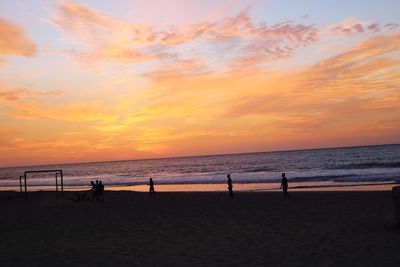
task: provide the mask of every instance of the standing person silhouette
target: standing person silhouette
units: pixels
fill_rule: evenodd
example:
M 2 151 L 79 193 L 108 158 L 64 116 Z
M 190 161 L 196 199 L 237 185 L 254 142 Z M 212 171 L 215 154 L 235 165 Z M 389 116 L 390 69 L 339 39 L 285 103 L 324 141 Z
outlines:
M 91 200 L 97 199 L 97 188 L 96 184 L 92 181 L 90 182 L 92 187 L 91 189 L 92 193 Z
M 99 201 L 99 188 L 100 190 L 99 185 L 99 180 L 96 180 L 95 185 L 95 191 L 96 201 Z
M 283 189 L 283 193 L 285 198 L 289 198 L 288 187 L 288 179 L 286 177 L 285 173 L 282 173 L 282 177 L 280 189 L 281 188 Z
M 149 190 L 149 195 L 150 197 L 155 196 L 154 183 L 152 178 L 150 178 L 149 181 L 149 187 L 150 185 Z
M 230 174 L 228 174 L 227 177 L 228 180 L 227 181 L 229 193 L 230 198 L 233 198 L 234 197 L 233 193 L 233 189 L 232 180 L 230 176 Z
M 98 193 L 97 191 L 98 197 L 98 201 L 104 203 L 104 197 L 103 199 L 104 190 L 104 185 L 101 180 L 100 182 L 99 180 L 98 189 Z

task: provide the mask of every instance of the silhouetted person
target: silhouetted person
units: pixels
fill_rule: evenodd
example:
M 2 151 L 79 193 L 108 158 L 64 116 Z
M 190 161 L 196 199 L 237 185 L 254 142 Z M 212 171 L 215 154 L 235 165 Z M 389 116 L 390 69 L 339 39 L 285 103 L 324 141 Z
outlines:
M 99 181 L 98 186 L 98 193 L 97 191 L 98 197 L 98 201 L 103 202 L 104 202 L 103 194 L 104 192 L 104 186 L 102 182 L 103 181 Z
M 95 182 L 94 191 L 94 195 L 96 199 L 96 201 L 99 201 L 99 180 L 96 180 Z
M 95 192 L 96 200 L 97 201 L 99 201 L 99 180 L 96 180 L 95 185 L 95 191 L 96 193 Z
M 153 179 L 151 177 L 149 180 L 149 195 L 150 197 L 155 196 L 155 192 Z
M 229 193 L 230 198 L 233 198 L 233 187 L 231 178 L 229 173 L 227 176 L 228 181 L 227 179 L 227 181 Z
M 282 177 L 280 189 L 281 187 L 283 190 L 284 197 L 287 198 L 289 197 L 288 188 L 288 181 L 286 177 L 285 173 L 282 173 Z
M 96 184 L 92 181 L 90 182 L 92 187 L 91 189 L 92 193 L 91 199 L 94 200 L 92 199 L 97 199 L 97 188 Z

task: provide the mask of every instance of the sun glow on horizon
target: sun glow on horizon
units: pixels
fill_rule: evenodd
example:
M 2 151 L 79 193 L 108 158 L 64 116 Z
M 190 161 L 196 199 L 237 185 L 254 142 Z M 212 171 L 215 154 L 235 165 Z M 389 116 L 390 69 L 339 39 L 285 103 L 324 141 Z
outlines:
M 323 5 L 316 0 L 300 7 L 284 1 L 193 1 L 189 4 L 185 1 L 119 1 L 113 3 L 94 1 L 42 1 L 37 5 L 30 1 L 2 2 L 0 8 L 0 166 L 119 160 L 179 156 L 215 154 L 375 144 L 400 143 L 400 22 L 395 11 L 400 9 L 397 1 L 365 1 L 362 8 L 344 1 L 336 1 L 334 10 L 329 2 Z

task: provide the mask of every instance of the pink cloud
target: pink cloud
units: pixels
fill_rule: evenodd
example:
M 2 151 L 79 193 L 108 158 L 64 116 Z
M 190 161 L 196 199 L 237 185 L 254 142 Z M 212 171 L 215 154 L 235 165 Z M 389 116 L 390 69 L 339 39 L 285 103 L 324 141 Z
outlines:
M 60 6 L 56 17 L 48 22 L 65 31 L 68 37 L 81 43 L 86 47 L 86 51 L 80 51 L 74 50 L 65 52 L 75 58 L 85 62 L 110 61 L 126 63 L 133 63 L 151 60 L 158 60 L 168 55 L 168 49 L 187 43 L 194 42 L 201 39 L 208 41 L 210 46 L 218 42 L 240 41 L 244 55 L 239 55 L 239 61 L 251 62 L 247 59 L 257 56 L 248 52 L 256 47 L 260 53 L 259 58 L 266 60 L 277 60 L 294 55 L 294 49 L 312 44 L 318 40 L 318 29 L 312 25 L 305 25 L 288 21 L 269 26 L 265 23 L 255 24 L 249 14 L 249 8 L 245 9 L 236 16 L 212 21 L 207 21 L 182 27 L 171 27 L 167 30 L 159 31 L 150 26 L 132 23 L 112 18 L 94 10 L 87 6 L 79 5 L 72 2 L 63 2 Z
M 256 38 L 251 38 L 248 44 L 241 51 L 241 55 L 232 61 L 232 65 L 235 66 L 252 65 L 269 62 L 292 57 L 296 54 L 296 49 L 310 45 L 317 42 L 319 39 L 317 27 L 306 25 L 298 24 L 288 21 L 269 27 L 265 24 L 257 28 L 254 28 L 253 32 Z
M 380 32 L 384 29 L 389 30 L 393 30 L 395 29 L 400 25 L 394 22 L 388 23 L 383 26 L 376 22 L 370 23 L 372 22 L 367 22 L 361 21 L 355 18 L 349 18 L 338 24 L 330 28 L 330 33 L 332 33 L 338 35 L 342 35 L 351 36 L 363 33 L 375 33 Z
M 206 22 L 192 25 L 184 29 L 178 30 L 173 30 L 169 32 L 154 32 L 152 36 L 154 41 L 158 40 L 158 43 L 169 46 L 180 44 L 178 43 L 188 42 L 198 38 L 202 38 L 212 40 L 226 40 L 234 38 L 253 39 L 262 39 L 266 40 L 275 39 L 281 39 L 296 45 L 301 44 L 306 44 L 314 42 L 318 40 L 317 29 L 313 26 L 298 24 L 291 21 L 287 21 L 270 26 L 265 23 L 255 25 L 252 21 L 249 15 L 249 10 L 246 9 L 238 15 L 232 18 L 222 19 L 212 22 Z
M 371 25 L 367 26 L 367 29 L 374 32 L 378 32 L 380 31 L 380 27 L 378 23 L 372 23 L 374 24 L 369 24 Z
M 37 50 L 36 46 L 28 37 L 24 29 L 5 20 L 0 17 L 0 55 L 20 55 L 28 57 L 34 56 Z
M 357 24 L 352 26 L 353 31 L 357 33 L 361 33 L 364 32 L 364 28 L 361 24 Z
M 149 53 L 140 52 L 140 51 L 133 49 L 123 48 L 125 49 L 115 49 L 111 51 L 105 52 L 107 51 L 89 51 L 67 50 L 62 51 L 66 54 L 70 56 L 76 60 L 80 62 L 89 63 L 87 64 L 95 63 L 100 61 L 105 62 L 115 62 L 115 61 L 123 63 L 134 63 L 146 61 L 155 59 L 158 57 Z
M 385 28 L 390 29 L 388 30 L 392 30 L 395 29 L 399 27 L 399 24 L 395 23 L 391 22 L 393 23 L 389 23 L 385 25 Z
M 361 23 L 358 23 L 348 26 L 343 25 L 334 27 L 332 30 L 334 32 L 338 34 L 341 34 L 349 36 L 361 33 L 365 32 L 364 31 L 364 27 Z

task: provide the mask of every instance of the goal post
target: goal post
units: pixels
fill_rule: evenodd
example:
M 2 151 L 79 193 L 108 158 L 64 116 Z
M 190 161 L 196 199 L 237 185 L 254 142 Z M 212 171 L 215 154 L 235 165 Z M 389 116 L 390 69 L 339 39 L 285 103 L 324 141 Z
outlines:
M 61 191 L 60 189 L 61 197 L 62 199 L 63 197 L 63 171 L 58 169 L 56 170 L 41 170 L 25 171 L 24 175 L 22 176 L 20 176 L 20 192 L 21 194 L 24 193 L 24 199 L 27 199 L 27 182 L 28 174 L 39 173 L 54 173 L 55 177 L 56 190 L 57 198 L 59 197 L 59 190 L 58 181 L 58 177 L 60 177 L 60 183 Z M 22 179 L 24 179 L 23 186 L 22 183 Z M 23 189 L 24 187 L 24 191 Z

